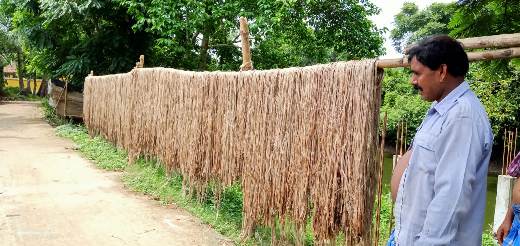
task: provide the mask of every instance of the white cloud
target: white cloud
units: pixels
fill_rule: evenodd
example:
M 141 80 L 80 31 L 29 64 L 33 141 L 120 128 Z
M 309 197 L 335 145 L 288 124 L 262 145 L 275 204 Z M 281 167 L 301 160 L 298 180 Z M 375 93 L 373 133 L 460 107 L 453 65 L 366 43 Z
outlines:
M 406 0 L 372 0 L 371 2 L 373 3 L 381 9 L 380 15 L 369 17 L 375 23 L 378 28 L 387 27 L 390 31 L 393 27 L 393 20 L 395 15 L 399 13 L 402 6 L 404 2 L 413 2 L 420 8 L 418 9 L 423 9 L 428 6 L 435 2 L 439 2 L 444 3 L 454 2 L 454 0 Z M 389 31 L 384 35 L 385 42 L 384 45 L 386 49 L 386 54 L 381 58 L 393 58 L 400 57 L 403 55 L 396 51 L 391 44 L 391 41 L 389 37 Z

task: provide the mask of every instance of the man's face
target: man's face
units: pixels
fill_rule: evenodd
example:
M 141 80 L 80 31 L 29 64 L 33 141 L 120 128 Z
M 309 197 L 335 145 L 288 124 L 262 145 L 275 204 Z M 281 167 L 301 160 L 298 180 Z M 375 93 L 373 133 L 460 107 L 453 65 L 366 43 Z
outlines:
M 413 57 L 410 64 L 410 67 L 413 73 L 411 78 L 411 82 L 415 89 L 417 89 L 423 99 L 430 102 L 440 99 L 442 95 L 442 89 L 444 85 L 441 81 L 441 76 L 442 66 L 436 70 L 432 70 L 428 67 L 424 65 L 415 58 L 417 57 Z

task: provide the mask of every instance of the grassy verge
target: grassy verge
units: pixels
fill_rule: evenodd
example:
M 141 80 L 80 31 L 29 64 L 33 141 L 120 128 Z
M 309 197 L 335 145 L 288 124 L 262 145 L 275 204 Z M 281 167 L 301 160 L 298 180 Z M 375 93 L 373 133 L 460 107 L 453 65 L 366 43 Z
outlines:
M 182 188 L 182 177 L 179 173 L 167 174 L 162 165 L 158 161 L 140 158 L 133 165 L 127 165 L 127 153 L 123 150 L 117 148 L 113 145 L 100 137 L 90 138 L 84 125 L 63 124 L 56 128 L 57 134 L 70 139 L 75 142 L 79 151 L 87 158 L 93 161 L 97 167 L 108 170 L 124 171 L 122 179 L 124 183 L 129 189 L 149 195 L 165 204 L 173 203 L 177 206 L 185 209 L 193 214 L 222 234 L 239 244 L 250 245 L 269 245 L 271 242 L 270 229 L 264 228 L 258 228 L 252 238 L 245 242 L 240 242 L 240 234 L 242 219 L 242 193 L 239 183 L 224 190 L 220 199 L 220 205 L 217 209 L 215 199 L 212 195 L 212 189 L 208 187 L 208 199 L 201 202 L 194 197 L 186 196 Z M 389 225 L 391 218 L 391 203 L 390 194 L 386 193 L 383 197 L 382 201 L 381 222 L 380 226 L 381 234 L 379 245 L 385 245 L 389 234 Z M 483 246 L 489 246 L 496 245 L 491 234 L 486 232 L 483 236 Z M 309 221 L 305 241 L 306 245 L 312 245 L 312 231 Z M 338 245 L 342 245 L 341 235 L 336 241 Z M 289 234 L 288 243 L 293 243 L 294 239 Z M 280 235 L 279 228 L 275 232 Z
M 47 98 L 43 98 L 42 100 L 41 98 L 41 104 L 43 112 L 43 117 L 47 120 L 50 125 L 55 127 L 58 126 L 68 123 L 65 119 L 57 115 L 54 108 L 50 105 L 48 100 Z
M 1 99 L 3 100 L 10 101 L 37 101 L 41 100 L 41 97 L 34 95 L 30 94 L 26 95 L 20 94 L 19 89 L 16 87 L 4 87 L 3 90 L 3 94 L 4 94 Z
M 58 135 L 70 139 L 76 143 L 78 150 L 87 158 L 91 160 L 97 167 L 108 170 L 119 170 L 124 171 L 122 179 L 125 185 L 132 190 L 146 194 L 151 196 L 165 204 L 174 202 L 177 206 L 185 209 L 200 218 L 203 222 L 208 224 L 216 230 L 236 242 L 240 242 L 240 230 L 242 219 L 242 193 L 238 184 L 232 186 L 224 190 L 220 202 L 220 206 L 217 210 L 213 196 L 209 195 L 207 200 L 200 202 L 194 197 L 189 197 L 184 194 L 182 187 L 182 176 L 176 173 L 168 175 L 160 163 L 154 160 L 146 160 L 141 158 L 131 165 L 127 165 L 127 154 L 124 150 L 118 149 L 101 137 L 90 138 L 84 126 L 80 125 L 65 124 L 57 127 L 56 130 Z M 244 243 L 252 245 L 252 241 Z M 211 188 L 207 190 L 211 194 Z

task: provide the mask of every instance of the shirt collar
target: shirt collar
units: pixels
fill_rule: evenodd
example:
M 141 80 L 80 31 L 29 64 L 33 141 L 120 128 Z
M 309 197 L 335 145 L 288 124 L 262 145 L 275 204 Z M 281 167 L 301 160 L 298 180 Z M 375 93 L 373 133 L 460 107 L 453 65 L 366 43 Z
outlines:
M 470 89 L 470 88 L 469 84 L 465 81 L 464 81 L 453 90 L 444 98 L 439 102 L 435 101 L 432 105 L 431 110 L 433 109 L 438 112 L 441 116 L 447 112 L 457 101 L 464 93 Z

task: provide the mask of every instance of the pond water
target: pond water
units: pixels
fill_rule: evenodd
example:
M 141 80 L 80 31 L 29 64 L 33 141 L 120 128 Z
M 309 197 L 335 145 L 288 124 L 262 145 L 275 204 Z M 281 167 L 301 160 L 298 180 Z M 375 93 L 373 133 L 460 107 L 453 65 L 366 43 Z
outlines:
M 485 216 L 484 230 L 488 231 L 492 231 L 496 194 L 498 176 L 494 174 L 492 175 L 488 175 L 487 180 L 487 196 Z M 391 177 L 392 169 L 392 155 L 389 153 L 385 153 L 385 160 L 384 165 L 383 176 L 384 192 L 389 192 L 389 186 Z

